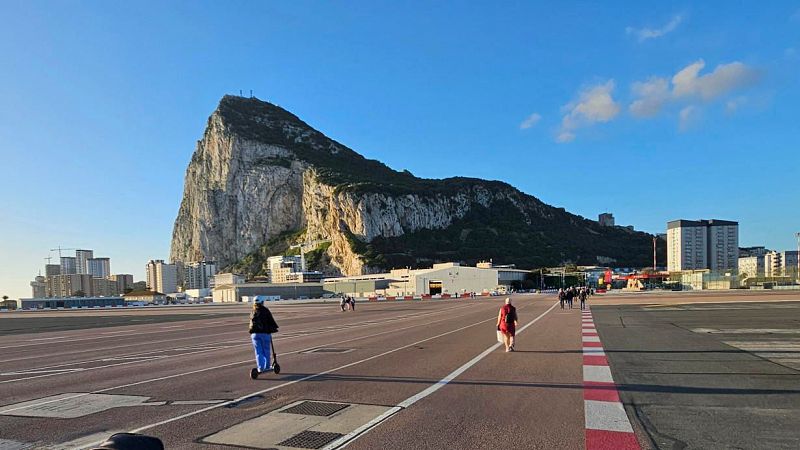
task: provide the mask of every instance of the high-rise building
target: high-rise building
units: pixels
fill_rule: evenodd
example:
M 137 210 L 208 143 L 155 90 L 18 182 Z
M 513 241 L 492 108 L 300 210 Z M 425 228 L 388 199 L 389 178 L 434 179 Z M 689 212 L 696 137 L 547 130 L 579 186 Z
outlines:
M 174 264 L 168 264 L 161 260 L 150 260 L 146 266 L 147 280 L 147 288 L 151 290 L 166 294 L 177 292 L 177 266 Z
M 53 276 L 46 278 L 46 297 L 64 297 L 81 296 L 91 296 L 95 295 L 94 291 L 94 287 L 91 275 L 87 274 L 62 274 Z
M 612 213 L 601 213 L 598 218 L 598 223 L 602 226 L 606 226 L 611 227 L 615 226 L 615 220 Z
M 124 294 L 128 290 L 133 288 L 133 275 L 129 274 L 114 274 L 116 275 L 111 275 L 107 278 L 117 283 L 117 289 L 120 295 Z
M 30 284 L 32 288 L 32 298 L 46 298 L 46 277 L 39 275 Z
M 97 258 L 89 258 L 86 263 L 87 269 L 87 273 L 91 275 L 96 278 L 104 278 L 108 277 L 111 273 L 110 266 L 110 258 L 104 257 L 99 257 Z
M 90 274 L 88 266 L 88 260 L 93 258 L 93 250 L 77 249 L 76 252 L 76 273 L 81 274 Z
M 183 266 L 183 285 L 184 289 L 204 289 L 209 288 L 212 283 L 213 278 L 216 273 L 216 263 L 209 261 L 188 263 Z
M 60 275 L 77 274 L 77 262 L 75 257 L 60 257 Z
M 695 221 L 685 220 L 677 220 L 668 222 L 667 238 L 668 270 L 672 272 L 686 270 L 709 269 L 714 272 L 737 271 L 739 251 L 738 242 L 738 222 L 712 219 Z
M 45 277 L 48 277 L 61 274 L 61 265 L 59 264 L 46 264 L 45 267 Z

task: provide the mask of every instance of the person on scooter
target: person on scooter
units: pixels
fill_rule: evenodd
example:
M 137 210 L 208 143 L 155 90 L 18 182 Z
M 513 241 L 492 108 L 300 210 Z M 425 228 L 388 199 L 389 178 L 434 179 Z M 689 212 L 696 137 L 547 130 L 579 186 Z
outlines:
M 249 331 L 255 352 L 257 367 L 251 370 L 251 379 L 257 378 L 259 373 L 270 371 L 273 369 L 271 362 L 271 334 L 277 332 L 279 328 L 270 311 L 264 306 L 263 301 L 254 301 L 253 308 L 250 318 L 250 322 Z

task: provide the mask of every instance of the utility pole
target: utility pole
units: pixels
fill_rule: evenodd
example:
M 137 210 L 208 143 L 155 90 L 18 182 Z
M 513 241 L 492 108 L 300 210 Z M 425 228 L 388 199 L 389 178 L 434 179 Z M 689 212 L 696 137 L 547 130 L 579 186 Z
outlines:
M 657 247 L 657 238 L 655 235 L 653 238 L 653 272 L 655 273 L 657 269 L 656 249 Z
M 797 240 L 797 251 L 798 251 L 796 259 L 797 259 L 797 270 L 795 278 L 800 281 L 800 232 L 795 232 L 795 236 Z

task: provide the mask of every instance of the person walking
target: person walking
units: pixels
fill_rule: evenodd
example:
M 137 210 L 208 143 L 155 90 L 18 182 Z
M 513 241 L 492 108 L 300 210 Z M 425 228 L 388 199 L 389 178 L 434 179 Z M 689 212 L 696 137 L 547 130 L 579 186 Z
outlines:
M 586 307 L 585 303 L 588 295 L 587 290 L 585 287 L 580 290 L 579 296 L 580 302 L 580 310 L 584 310 Z
M 506 352 L 514 352 L 515 336 L 515 332 L 518 321 L 516 309 L 511 303 L 511 299 L 506 297 L 505 303 L 500 309 L 497 322 L 497 328 L 502 334 Z
M 558 298 L 560 303 L 560 307 L 563 311 L 564 308 L 565 298 L 565 293 L 563 289 L 564 288 L 559 288 L 558 293 Z
M 573 298 L 574 294 L 573 287 L 569 287 L 571 288 L 568 288 L 565 294 L 567 303 L 569 309 L 572 309 L 573 305 Z
M 344 294 L 341 296 L 340 303 L 340 307 L 342 312 L 344 312 L 346 307 L 347 302 L 348 304 L 347 298 Z
M 255 351 L 256 363 L 256 367 L 252 369 L 250 375 L 252 379 L 256 379 L 259 373 L 267 372 L 272 370 L 271 359 L 271 335 L 278 331 L 278 326 L 269 309 L 264 306 L 263 302 L 256 301 L 253 305 L 253 309 L 250 318 L 249 332 L 251 336 L 251 340 Z

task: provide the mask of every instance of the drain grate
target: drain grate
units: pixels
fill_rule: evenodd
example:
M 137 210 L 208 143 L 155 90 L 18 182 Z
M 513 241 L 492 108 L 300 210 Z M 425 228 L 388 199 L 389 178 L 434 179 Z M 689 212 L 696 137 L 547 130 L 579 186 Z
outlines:
M 284 413 L 318 416 L 329 416 L 349 406 L 348 404 L 309 401 L 305 401 L 301 403 L 280 411 Z
M 345 435 L 340 433 L 328 432 L 320 432 L 307 430 L 277 444 L 281 446 L 306 449 L 319 449 L 340 438 Z M 313 402 L 305 402 L 309 404 Z

